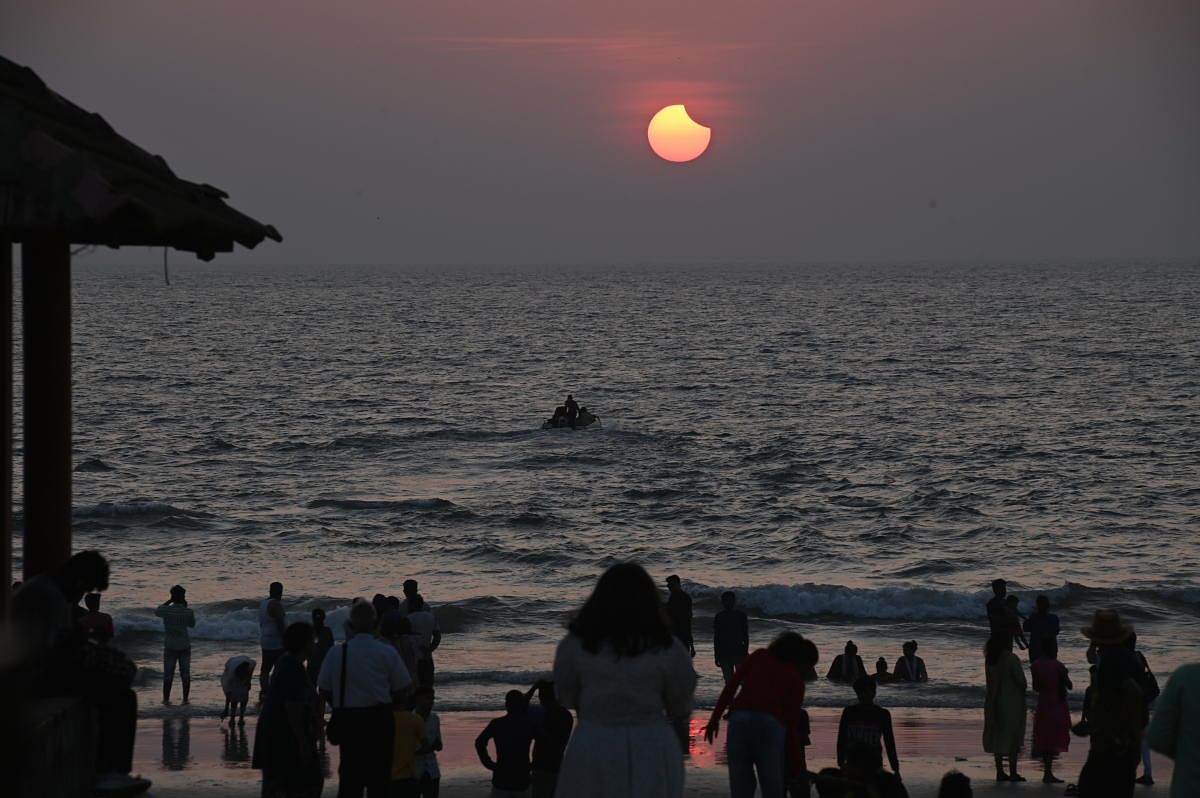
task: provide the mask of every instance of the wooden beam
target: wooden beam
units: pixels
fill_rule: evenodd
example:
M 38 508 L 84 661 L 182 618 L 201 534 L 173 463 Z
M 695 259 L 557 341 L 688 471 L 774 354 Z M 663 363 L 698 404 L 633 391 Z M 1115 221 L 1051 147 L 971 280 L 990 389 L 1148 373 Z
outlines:
M 70 557 L 72 508 L 71 295 L 70 243 L 65 239 L 49 238 L 22 243 L 22 288 L 24 363 L 24 575 L 26 579 L 57 567 Z
M 2 360 L 0 379 L 0 455 L 2 459 L 2 472 L 0 476 L 0 587 L 0 621 L 7 617 L 9 607 L 11 581 L 13 577 L 12 558 L 12 543 L 13 529 L 11 509 L 13 448 L 12 427 L 13 412 L 12 401 L 13 379 L 12 344 L 13 275 L 12 270 L 12 243 L 6 238 L 0 236 L 0 279 L 3 283 L 0 301 L 0 345 Z

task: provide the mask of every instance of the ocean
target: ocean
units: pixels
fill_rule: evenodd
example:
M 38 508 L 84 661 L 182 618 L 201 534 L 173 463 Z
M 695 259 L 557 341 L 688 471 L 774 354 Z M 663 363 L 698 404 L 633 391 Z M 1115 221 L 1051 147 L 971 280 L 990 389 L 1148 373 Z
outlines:
M 565 620 L 607 564 L 636 559 L 659 580 L 677 572 L 695 601 L 700 705 L 712 705 L 722 681 L 711 657 L 711 621 L 721 590 L 736 590 L 757 645 L 788 628 L 817 641 L 823 669 L 851 638 L 867 661 L 898 658 L 902 641 L 916 638 L 932 679 L 928 686 L 889 688 L 882 702 L 891 706 L 981 707 L 989 580 L 1005 576 L 1027 612 L 1043 592 L 1063 619 L 1062 658 L 1082 684 L 1086 643 L 1079 631 L 1096 608 L 1114 606 L 1137 626 L 1142 650 L 1160 676 L 1195 656 L 1200 633 L 1200 269 L 1193 265 L 1138 263 L 1025 266 L 767 266 L 524 268 L 255 267 L 173 265 L 169 286 L 156 267 L 75 267 L 75 547 L 104 551 L 114 568 L 104 607 L 116 617 L 117 643 L 138 661 L 142 714 L 160 713 L 161 625 L 152 612 L 180 582 L 195 610 L 193 712 L 216 714 L 222 701 L 216 678 L 229 655 L 257 653 L 256 608 L 270 581 L 282 581 L 290 619 L 326 607 L 338 633 L 352 597 L 399 593 L 403 579 L 417 578 L 446 635 L 436 658 L 441 710 L 489 710 L 548 670 Z M 599 428 L 542 431 L 540 425 L 569 392 L 602 419 Z M 840 706 L 848 690 L 822 681 L 812 687 L 810 704 Z

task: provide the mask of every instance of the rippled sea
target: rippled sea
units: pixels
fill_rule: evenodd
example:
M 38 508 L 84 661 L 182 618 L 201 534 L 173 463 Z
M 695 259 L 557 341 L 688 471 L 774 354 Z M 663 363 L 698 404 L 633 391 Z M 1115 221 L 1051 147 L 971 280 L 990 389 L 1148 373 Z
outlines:
M 447 634 L 438 657 L 441 708 L 488 708 L 547 669 L 566 613 L 580 604 L 600 570 L 616 560 L 637 559 L 659 579 L 678 572 L 695 599 L 701 703 L 711 703 L 721 682 L 707 643 L 719 591 L 732 587 L 750 616 L 756 644 L 792 627 L 817 640 L 825 664 L 851 638 L 867 660 L 898 657 L 901 640 L 917 638 L 933 682 L 888 693 L 891 705 L 978 706 L 982 699 L 983 604 L 992 577 L 1007 576 L 1026 611 L 1043 591 L 1062 615 L 1064 659 L 1073 671 L 1085 668 L 1079 628 L 1096 607 L 1116 606 L 1137 625 L 1149 661 L 1161 673 L 1198 656 L 1200 621 L 1200 268 L 1131 263 L 1087 267 L 798 267 L 429 269 L 175 266 L 168 286 L 157 269 L 79 266 L 76 279 L 76 546 L 101 548 L 114 562 L 114 584 L 106 600 L 122 644 L 140 661 L 144 708 L 159 688 L 161 631 L 152 611 L 175 582 L 184 584 L 200 618 L 195 640 L 196 702 L 213 709 L 220 700 L 215 678 L 227 656 L 258 649 L 254 607 L 272 580 L 282 581 L 293 617 L 324 606 L 338 629 L 352 596 L 399 592 L 402 579 L 416 576 Z M 603 420 L 600 429 L 542 431 L 539 426 L 568 391 Z M 821 683 L 812 702 L 838 705 L 845 692 Z

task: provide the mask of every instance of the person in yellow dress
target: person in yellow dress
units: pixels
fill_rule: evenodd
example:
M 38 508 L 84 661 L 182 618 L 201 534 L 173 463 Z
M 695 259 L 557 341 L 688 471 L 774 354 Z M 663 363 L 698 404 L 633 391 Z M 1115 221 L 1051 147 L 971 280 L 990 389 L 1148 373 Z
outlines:
M 395 732 L 392 765 L 392 795 L 396 798 L 418 798 L 420 791 L 419 774 L 417 768 L 417 752 L 421 747 L 425 732 L 425 723 L 423 717 L 398 702 L 394 707 Z

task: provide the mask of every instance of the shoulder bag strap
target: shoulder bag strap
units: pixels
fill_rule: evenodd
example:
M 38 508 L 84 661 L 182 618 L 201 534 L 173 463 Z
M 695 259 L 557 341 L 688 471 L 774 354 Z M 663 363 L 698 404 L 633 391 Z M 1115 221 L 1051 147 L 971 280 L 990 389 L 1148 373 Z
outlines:
M 347 673 L 348 640 L 343 643 L 343 647 L 340 677 L 340 685 L 339 708 L 345 708 L 345 697 Z

